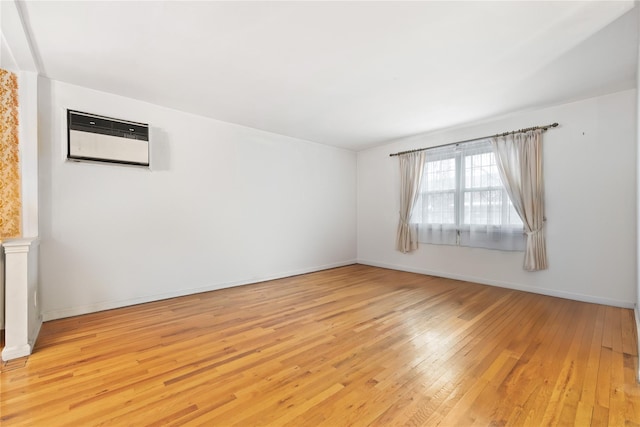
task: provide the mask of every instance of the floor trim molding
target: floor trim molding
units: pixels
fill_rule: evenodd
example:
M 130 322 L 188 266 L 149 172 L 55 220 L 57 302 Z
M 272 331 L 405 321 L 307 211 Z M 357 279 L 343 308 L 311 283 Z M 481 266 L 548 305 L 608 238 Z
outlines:
M 355 260 L 346 261 L 296 270 L 252 279 L 219 283 L 196 288 L 190 288 L 169 292 L 144 296 L 123 300 L 101 302 L 82 306 L 43 311 L 42 314 L 42 320 L 47 321 L 113 309 L 178 297 L 232 287 L 252 284 L 310 273 L 356 264 Z
M 606 305 L 630 309 L 634 309 L 634 303 L 613 299 L 599 297 L 595 296 L 559 291 L 553 289 L 533 287 L 529 286 L 506 282 L 485 279 L 476 277 L 446 273 L 424 269 L 410 267 L 368 260 L 360 259 L 357 261 L 360 264 L 396 270 L 428 275 L 494 286 L 539 294 L 584 302 Z

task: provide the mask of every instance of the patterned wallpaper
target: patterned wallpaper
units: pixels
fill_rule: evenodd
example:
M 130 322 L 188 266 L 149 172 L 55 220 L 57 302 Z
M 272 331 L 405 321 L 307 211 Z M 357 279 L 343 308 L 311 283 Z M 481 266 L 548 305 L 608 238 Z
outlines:
M 0 240 L 21 236 L 21 210 L 18 132 L 18 84 L 16 75 L 0 68 Z

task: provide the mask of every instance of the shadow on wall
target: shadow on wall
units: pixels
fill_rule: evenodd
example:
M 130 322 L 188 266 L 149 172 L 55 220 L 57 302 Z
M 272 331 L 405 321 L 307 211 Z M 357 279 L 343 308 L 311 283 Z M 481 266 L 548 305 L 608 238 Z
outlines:
M 149 135 L 150 153 L 150 167 L 152 171 L 170 171 L 170 158 L 171 160 L 169 138 L 166 132 L 156 127 L 150 127 Z

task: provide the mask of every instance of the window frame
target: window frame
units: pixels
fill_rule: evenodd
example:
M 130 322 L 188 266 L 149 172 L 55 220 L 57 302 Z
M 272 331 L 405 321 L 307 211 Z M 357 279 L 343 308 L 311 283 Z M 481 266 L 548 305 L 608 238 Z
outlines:
M 467 186 L 467 173 L 473 166 L 468 168 L 466 162 L 471 160 L 472 156 L 480 154 L 490 154 L 493 160 L 488 167 L 497 167 L 494 153 L 489 141 L 485 140 L 472 143 L 456 144 L 453 148 L 449 147 L 435 152 L 431 160 L 427 154 L 424 165 L 423 176 L 412 222 L 417 219 L 418 226 L 425 227 L 429 230 L 436 230 L 440 233 L 448 233 L 455 232 L 455 243 L 449 242 L 447 237 L 442 237 L 427 242 L 422 236 L 419 242 L 430 244 L 453 244 L 457 246 L 466 246 L 513 251 L 522 251 L 526 241 L 523 222 L 515 210 L 504 185 L 498 174 L 499 185 L 489 185 L 482 187 Z M 500 208 L 500 224 L 480 223 L 473 223 L 472 210 L 468 207 L 473 205 L 472 199 L 474 194 L 490 194 L 494 191 L 499 191 L 501 199 Z M 428 190 L 428 166 L 430 162 L 439 162 L 453 158 L 455 167 L 455 187 L 451 190 Z M 429 214 L 425 214 L 424 203 L 430 195 L 447 194 L 453 193 L 453 223 L 433 222 L 428 222 Z M 461 239 L 461 233 L 470 234 L 472 229 L 477 233 L 477 229 L 484 227 L 491 231 L 486 232 L 487 236 L 493 232 L 510 236 L 514 243 L 508 248 L 497 247 L 493 244 L 471 244 L 470 238 Z M 469 205 L 465 205 L 465 196 L 469 194 Z M 514 214 L 519 223 L 510 222 Z M 470 147 L 460 147 L 464 144 L 474 144 Z M 468 223 L 464 220 L 468 214 Z

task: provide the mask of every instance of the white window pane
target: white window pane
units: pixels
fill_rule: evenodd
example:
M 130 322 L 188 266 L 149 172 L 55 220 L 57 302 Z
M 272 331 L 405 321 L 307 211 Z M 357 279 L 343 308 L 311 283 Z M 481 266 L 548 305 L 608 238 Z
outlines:
M 522 224 L 509 199 L 500 178 L 494 154 L 488 141 L 478 143 L 462 144 L 447 150 L 436 149 L 426 160 L 420 198 L 414 218 L 419 219 L 421 240 L 427 243 L 445 243 L 441 235 L 456 233 L 460 236 L 459 245 L 486 247 L 497 249 L 519 250 L 522 239 Z M 500 243 L 501 239 L 510 239 L 517 243 L 510 246 Z M 459 239 L 445 239 L 448 244 L 455 244 Z M 456 170 L 456 165 L 461 165 L 460 170 Z
M 426 182 L 426 191 L 443 191 L 455 189 L 455 180 L 456 176 L 455 165 L 455 159 L 443 159 L 445 160 L 430 161 L 426 162 L 424 179 Z
M 448 192 L 444 193 L 427 193 L 424 198 L 424 202 L 422 207 L 423 211 L 422 214 L 424 219 L 426 217 L 426 223 L 435 224 L 455 224 L 455 206 L 454 202 L 455 194 L 454 192 Z

